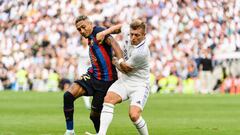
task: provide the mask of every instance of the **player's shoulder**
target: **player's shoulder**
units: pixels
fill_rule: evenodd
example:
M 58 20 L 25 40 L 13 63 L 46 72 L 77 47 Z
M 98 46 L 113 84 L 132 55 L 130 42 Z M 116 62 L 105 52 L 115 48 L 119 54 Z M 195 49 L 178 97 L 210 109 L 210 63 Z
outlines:
M 105 30 L 105 28 L 100 26 L 94 26 L 93 31 L 94 36 L 95 35 L 100 32 Z
M 140 54 L 144 54 L 148 52 L 149 50 L 149 46 L 147 42 L 146 41 L 145 39 L 144 41 L 142 41 L 138 46 L 137 44 L 135 51 L 136 49 L 136 52 Z
M 143 59 L 147 58 L 149 54 L 150 54 L 148 50 L 144 49 L 140 50 L 134 50 L 132 54 L 133 57 L 135 57 L 135 59 Z
M 149 57 L 150 55 L 149 49 L 146 47 L 142 46 L 141 48 L 138 48 L 133 51 L 132 55 L 134 58 L 135 59 L 143 60 Z

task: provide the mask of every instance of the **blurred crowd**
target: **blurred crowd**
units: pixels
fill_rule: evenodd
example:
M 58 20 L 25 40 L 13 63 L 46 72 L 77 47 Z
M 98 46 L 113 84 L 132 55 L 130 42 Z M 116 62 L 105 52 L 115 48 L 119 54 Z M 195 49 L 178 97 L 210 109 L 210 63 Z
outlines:
M 85 41 L 80 36 L 75 27 L 74 22 L 76 16 L 83 14 L 88 15 L 95 24 L 106 27 L 106 28 L 119 23 L 128 22 L 135 18 L 140 18 L 146 21 L 148 27 L 147 32 L 147 36 L 151 53 L 151 88 L 152 92 L 171 93 L 208 93 L 221 92 L 240 93 L 240 59 L 240 2 L 236 0 L 133 0 L 31 0 L 0 0 L 0 89 L 51 91 L 55 91 L 66 88 L 64 84 L 69 84 L 80 76 L 83 63 L 81 59 L 83 50 L 87 47 Z M 122 39 L 122 35 L 114 35 L 115 39 L 121 44 Z

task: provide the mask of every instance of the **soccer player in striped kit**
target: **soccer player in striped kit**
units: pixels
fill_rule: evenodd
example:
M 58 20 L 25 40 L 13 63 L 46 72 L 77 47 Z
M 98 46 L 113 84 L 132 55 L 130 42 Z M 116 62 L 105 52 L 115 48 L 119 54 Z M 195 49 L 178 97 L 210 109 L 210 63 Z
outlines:
M 103 105 L 103 101 L 108 89 L 117 79 L 117 72 L 115 67 L 112 63 L 112 58 L 113 56 L 112 49 L 119 60 L 123 57 L 122 52 L 117 42 L 109 35 L 105 36 L 104 40 L 99 43 L 96 39 L 96 34 L 104 30 L 102 27 L 94 26 L 87 16 L 81 15 L 76 19 L 75 24 L 78 31 L 79 31 L 80 35 L 88 39 L 89 51 L 90 58 L 91 62 L 91 66 L 88 70 L 86 74 L 82 75 L 79 80 L 74 81 L 70 88 L 65 92 L 63 97 L 64 99 L 64 111 L 66 122 L 66 130 L 65 135 L 75 135 L 73 124 L 74 102 L 78 97 L 85 96 L 93 96 L 91 109 L 90 118 L 94 125 L 96 132 L 100 131 L 99 130 L 100 122 L 100 115 Z

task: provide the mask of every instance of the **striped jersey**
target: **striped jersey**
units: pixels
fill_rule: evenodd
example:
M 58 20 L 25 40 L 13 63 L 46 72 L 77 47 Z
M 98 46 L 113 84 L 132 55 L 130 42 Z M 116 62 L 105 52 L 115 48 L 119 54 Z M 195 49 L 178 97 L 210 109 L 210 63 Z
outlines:
M 96 39 L 96 34 L 104 30 L 104 28 L 96 26 L 94 26 L 92 34 L 88 37 L 89 53 L 92 67 L 88 69 L 88 72 L 92 74 L 96 79 L 104 81 L 109 81 L 116 80 L 117 78 L 117 72 L 115 67 L 112 63 L 112 55 L 113 57 L 112 51 L 112 47 L 105 42 L 105 38 L 102 42 L 98 42 Z

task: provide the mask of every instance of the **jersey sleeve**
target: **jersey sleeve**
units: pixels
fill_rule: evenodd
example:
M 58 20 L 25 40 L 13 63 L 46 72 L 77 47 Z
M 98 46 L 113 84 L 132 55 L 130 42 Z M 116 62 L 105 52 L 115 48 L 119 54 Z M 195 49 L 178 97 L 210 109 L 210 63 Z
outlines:
M 146 56 L 148 55 L 144 53 L 140 53 L 137 52 L 133 53 L 133 54 L 126 62 L 127 64 L 134 68 L 138 68 L 143 66 L 144 65 L 147 58 L 149 58 Z

